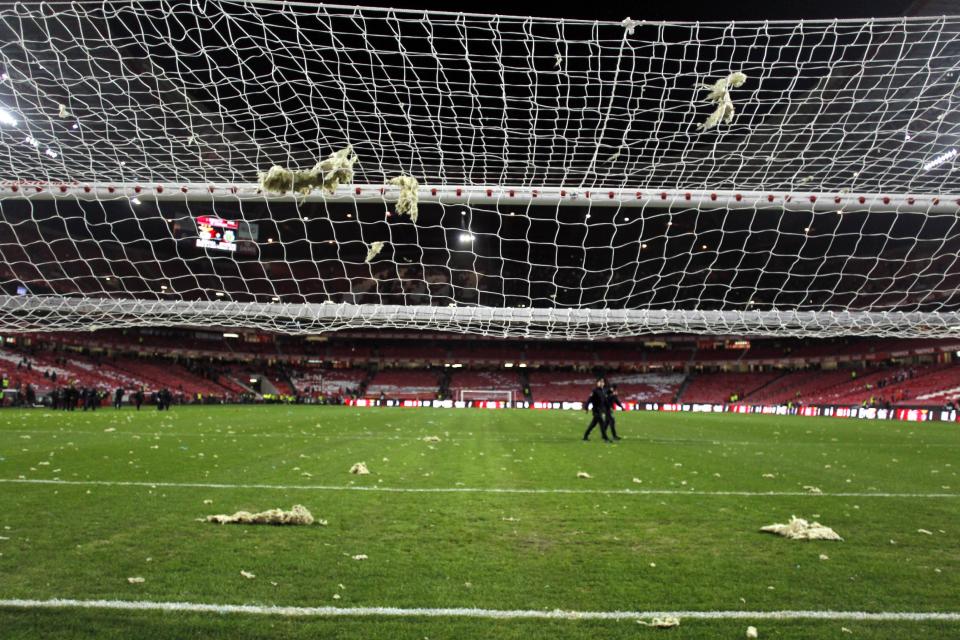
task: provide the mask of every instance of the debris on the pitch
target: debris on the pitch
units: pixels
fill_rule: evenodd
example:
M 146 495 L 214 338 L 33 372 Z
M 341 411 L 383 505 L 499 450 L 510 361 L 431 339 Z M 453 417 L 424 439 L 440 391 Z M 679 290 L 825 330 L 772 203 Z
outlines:
M 105 434 L 106 433 L 115 432 L 116 430 L 115 428 L 111 427 L 104 429 Z
M 418 181 L 414 177 L 406 175 L 401 175 L 390 179 L 389 184 L 400 187 L 400 191 L 396 209 L 397 213 L 403 215 L 409 215 L 412 222 L 416 224 L 418 216 Z
M 204 501 L 203 499 L 203 504 L 208 505 L 212 504 L 214 500 L 210 499 L 205 499 Z
M 371 473 L 364 462 L 358 462 L 353 465 L 350 470 L 350 474 L 363 475 L 367 475 Z
M 730 89 L 742 86 L 748 78 L 743 72 L 733 72 L 725 78 L 721 78 L 712 84 L 701 84 L 699 87 L 710 91 L 706 98 L 707 101 L 715 103 L 717 107 L 704 123 L 698 125 L 698 129 L 706 131 L 718 125 L 721 121 L 727 124 L 731 123 L 735 114 L 735 109 L 730 94 Z
M 259 186 L 263 191 L 282 195 L 292 191 L 308 194 L 319 187 L 330 193 L 334 193 L 339 185 L 350 183 L 353 178 L 353 166 L 357 159 L 351 144 L 331 154 L 328 158 L 317 163 L 311 170 L 291 170 L 275 165 L 266 172 L 259 173 Z
M 917 532 L 923 534 L 932 536 L 933 534 L 932 532 L 925 529 L 918 529 Z
M 376 241 L 371 244 L 369 248 L 365 259 L 365 263 L 368 263 L 381 252 L 383 248 L 385 243 L 382 241 Z
M 635 477 L 632 480 L 632 482 L 637 484 L 641 484 L 644 482 L 640 479 Z
M 428 436 L 423 438 L 423 441 L 429 443 L 437 443 L 442 442 L 440 438 L 436 436 Z
M 812 494 L 822 494 L 822 493 L 821 489 L 815 486 L 810 485 L 806 485 L 802 487 L 804 488 L 803 489 Z
M 284 511 L 278 508 L 256 513 L 252 513 L 245 511 L 239 511 L 231 515 L 221 514 L 208 516 L 200 521 L 212 522 L 220 524 L 258 524 L 281 525 L 310 525 L 314 523 L 314 518 L 307 508 L 302 505 L 294 505 L 290 511 Z
M 589 473 L 581 471 L 577 473 L 577 478 L 580 479 L 591 479 L 592 477 Z
M 72 116 L 68 109 L 66 105 L 62 104 L 58 104 L 59 110 L 58 114 L 60 118 L 68 118 Z
M 769 473 L 765 473 L 761 475 L 763 476 L 762 477 L 766 479 L 772 479 L 776 478 L 776 475 L 774 474 Z
M 754 639 L 758 638 L 758 632 L 756 627 L 752 626 L 748 626 L 746 632 L 746 637 Z
M 250 572 L 244 571 L 246 570 L 241 570 L 240 573 L 241 576 L 247 579 L 253 579 L 257 576 L 256 575 Z
M 636 620 L 639 625 L 661 628 L 668 628 L 675 627 L 680 625 L 680 619 L 672 616 L 667 616 L 665 617 L 655 617 L 649 622 L 642 620 Z
M 142 577 L 136 576 L 138 577 L 128 577 L 127 579 L 128 583 L 133 584 L 137 584 L 144 583 L 145 579 Z
M 340 594 L 335 594 L 331 597 L 335 600 L 337 600 L 341 599 L 341 598 Z
M 822 560 L 827 560 L 830 558 L 826 554 L 819 554 L 819 559 Z
M 833 540 L 842 541 L 843 539 L 832 529 L 817 522 L 810 522 L 792 515 L 789 524 L 775 524 L 767 526 L 761 528 L 761 531 L 772 533 L 786 537 L 790 539 L 803 540 Z
M 360 554 L 352 556 L 352 559 L 358 561 L 367 560 L 368 556 L 364 554 Z
M 854 632 L 850 629 L 845 627 L 841 627 L 841 632 L 846 633 L 852 634 Z

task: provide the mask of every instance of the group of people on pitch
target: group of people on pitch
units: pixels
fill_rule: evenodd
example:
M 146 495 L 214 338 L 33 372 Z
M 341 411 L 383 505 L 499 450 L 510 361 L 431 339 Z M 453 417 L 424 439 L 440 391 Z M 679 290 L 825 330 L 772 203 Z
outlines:
M 611 442 L 621 440 L 616 431 L 613 411 L 614 407 L 624 408 L 617 395 L 617 388 L 614 383 L 607 388 L 605 379 L 599 378 L 589 398 L 584 405 L 584 410 L 592 410 L 592 419 L 583 436 L 583 441 L 588 441 L 590 434 L 596 426 L 600 427 L 603 442 Z M 611 434 L 608 438 L 608 429 Z

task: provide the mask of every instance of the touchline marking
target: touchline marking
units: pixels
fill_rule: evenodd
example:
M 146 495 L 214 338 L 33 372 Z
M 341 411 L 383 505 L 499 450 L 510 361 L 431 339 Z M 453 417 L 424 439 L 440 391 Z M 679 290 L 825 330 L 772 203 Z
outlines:
M 735 619 L 895 621 L 939 621 L 960 622 L 960 612 L 886 612 L 794 610 L 770 611 L 608 611 L 520 610 L 504 610 L 469 608 L 321 607 L 238 605 L 143 601 L 56 599 L 41 600 L 29 599 L 0 599 L 0 607 L 28 609 L 44 608 L 57 609 L 73 608 L 88 609 L 189 612 L 224 614 L 228 613 L 293 617 L 448 617 L 502 619 L 618 620 L 671 616 L 683 619 L 714 620 L 731 620 Z
M 543 489 L 462 487 L 413 488 L 370 486 L 243 484 L 211 483 L 83 480 L 35 479 L 0 479 L 0 484 L 72 485 L 81 486 L 101 486 L 159 488 L 247 489 L 321 491 L 356 491 L 374 493 L 438 493 L 544 494 L 631 495 L 639 496 L 650 495 L 734 496 L 743 497 L 791 497 L 922 498 L 960 498 L 960 493 L 900 493 L 878 492 L 872 493 L 856 492 L 812 493 L 801 491 L 776 491 L 762 492 L 740 491 L 709 491 L 662 489 Z

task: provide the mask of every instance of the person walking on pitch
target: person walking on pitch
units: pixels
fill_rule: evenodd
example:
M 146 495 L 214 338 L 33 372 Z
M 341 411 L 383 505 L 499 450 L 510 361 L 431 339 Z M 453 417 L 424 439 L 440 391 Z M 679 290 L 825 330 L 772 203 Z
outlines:
M 613 413 L 615 405 L 623 411 L 624 408 L 617 394 L 617 386 L 613 384 L 608 386 L 606 390 L 605 407 L 606 428 L 609 433 L 611 438 L 616 441 L 622 439 L 617 435 L 616 428 L 616 421 Z
M 588 441 L 590 434 L 595 427 L 600 426 L 602 438 L 605 442 L 612 442 L 607 436 L 605 419 L 606 403 L 606 395 L 604 392 L 604 382 L 602 378 L 597 380 L 596 385 L 588 399 L 584 405 L 584 410 L 592 409 L 593 418 L 583 436 L 583 441 Z

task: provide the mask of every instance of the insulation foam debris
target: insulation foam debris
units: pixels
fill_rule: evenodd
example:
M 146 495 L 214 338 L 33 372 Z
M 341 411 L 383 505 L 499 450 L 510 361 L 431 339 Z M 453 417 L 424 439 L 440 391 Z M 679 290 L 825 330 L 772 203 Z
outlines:
M 777 534 L 791 539 L 806 540 L 833 540 L 842 541 L 843 539 L 832 529 L 817 522 L 810 522 L 792 515 L 789 524 L 775 524 L 767 526 L 761 528 L 761 531 Z

